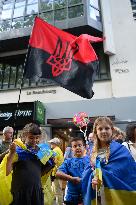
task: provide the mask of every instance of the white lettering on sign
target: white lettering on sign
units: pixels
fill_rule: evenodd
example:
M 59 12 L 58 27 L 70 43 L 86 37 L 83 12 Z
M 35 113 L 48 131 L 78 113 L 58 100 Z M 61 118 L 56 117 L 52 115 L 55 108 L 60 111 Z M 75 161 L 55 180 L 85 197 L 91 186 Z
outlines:
M 15 115 L 18 117 L 23 116 L 24 117 L 28 117 L 32 115 L 32 110 L 16 110 Z M 9 120 L 13 115 L 13 113 L 7 112 L 2 112 L 4 113 L 0 112 L 0 118 L 6 118 L 3 120 Z
M 0 118 L 5 118 L 5 120 L 9 120 L 12 116 L 12 113 L 8 112 L 3 112 L 5 113 L 0 113 Z
M 31 116 L 32 112 L 32 110 L 18 110 L 16 114 L 16 116 L 26 116 L 24 117 L 28 116 Z

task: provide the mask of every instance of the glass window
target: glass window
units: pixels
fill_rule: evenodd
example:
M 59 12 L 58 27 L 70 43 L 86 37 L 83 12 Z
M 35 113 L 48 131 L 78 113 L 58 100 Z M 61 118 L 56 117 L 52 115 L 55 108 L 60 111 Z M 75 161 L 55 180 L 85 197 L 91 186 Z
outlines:
M 22 28 L 24 23 L 24 18 L 22 17 L 23 18 L 19 18 L 13 19 L 12 26 L 13 30 L 14 29 Z
M 67 0 L 54 0 L 54 7 L 55 9 L 59 9 L 63 8 L 67 6 Z
M 41 11 L 46 11 L 54 9 L 53 8 L 53 0 L 40 0 L 40 5 Z
M 36 86 L 36 82 L 33 80 L 31 78 L 29 82 L 30 86 L 31 87 L 35 87 Z
M 68 2 L 70 7 L 70 5 L 73 5 L 82 3 L 82 0 L 69 0 Z
M 16 0 L 15 4 L 15 8 L 16 8 L 20 7 L 25 6 L 25 2 L 27 1 L 24 0 Z
M 6 19 L 10 19 L 12 14 L 12 9 L 8 9 L 10 10 L 2 10 L 2 12 L 1 19 L 5 20 Z
M 17 68 L 17 74 L 16 85 L 17 89 L 18 87 L 19 89 L 22 82 L 22 80 L 23 70 L 22 65 L 19 65 Z
M 29 87 L 29 79 L 23 79 L 23 87 Z
M 97 0 L 90 0 L 90 5 L 98 9 L 99 9 L 99 1 Z
M 4 75 L 3 86 L 4 90 L 6 88 L 8 88 L 9 82 L 10 66 L 8 65 L 6 65 L 4 71 Z
M 14 13 L 13 17 L 15 18 L 23 16 L 24 14 L 25 7 L 19 7 L 14 9 Z
M 13 18 L 17 18 L 24 15 L 25 7 L 25 0 L 16 0 L 14 12 Z
M 54 18 L 53 11 L 51 11 L 49 12 L 43 13 L 39 16 L 42 18 L 47 21 L 47 22 L 52 23 Z
M 95 20 L 100 21 L 100 15 L 99 11 L 90 6 L 90 17 Z
M 3 81 L 4 73 L 4 68 L 2 64 L 0 64 L 0 88 L 2 88 Z
M 57 20 L 63 20 L 67 18 L 67 9 L 58 9 L 60 10 L 55 10 L 54 19 Z
M 131 0 L 132 9 L 133 13 L 134 20 L 136 20 L 136 0 Z
M 34 4 L 32 5 L 27 5 L 27 8 L 26 15 L 34 14 L 38 13 L 38 4 Z
M 14 0 L 6 0 L 8 1 L 4 1 L 2 11 L 1 19 L 4 19 L 2 20 L 7 19 L 11 18 L 13 6 Z
M 8 9 L 6 10 L 11 9 L 13 8 L 13 6 L 14 0 L 6 0 L 8 1 L 4 1 L 3 7 L 3 11 L 4 10 Z
M 0 89 L 8 89 L 12 88 L 13 89 L 20 88 L 20 87 L 22 80 L 23 71 L 25 55 L 20 55 L 22 56 L 14 56 L 9 58 L 7 57 L 0 59 Z M 35 87 L 39 85 L 41 86 L 43 85 L 44 87 L 47 83 L 47 80 L 46 82 L 44 81 L 41 85 L 41 81 L 39 79 L 39 83 L 35 83 L 34 81 L 31 81 L 31 85 L 29 79 L 25 79 L 23 85 L 23 87 Z M 8 62 L 9 64 L 5 63 Z
M 26 16 L 24 22 L 24 27 L 29 27 L 33 25 L 35 17 L 35 15 L 29 15 L 31 16 Z
M 33 4 L 38 3 L 38 0 L 28 0 L 27 3 L 28 4 Z
M 68 10 L 68 14 L 69 18 L 73 18 L 83 16 L 84 14 L 84 10 L 83 5 L 78 5 L 80 6 L 74 6 L 69 8 Z
M 110 77 L 110 69 L 109 60 L 109 56 L 105 54 L 104 54 L 103 50 L 103 46 L 101 42 L 98 46 L 98 44 L 96 45 L 95 43 L 94 48 L 95 50 L 99 60 L 99 67 L 97 75 L 95 79 L 96 80 L 106 80 L 108 79 L 109 81 Z
M 3 31 L 9 31 L 11 27 L 11 20 L 3 20 L 2 22 L 1 20 L 0 29 L 1 33 Z
M 16 67 L 14 66 L 11 67 L 10 80 L 10 88 L 14 88 L 15 87 L 16 77 L 17 72 L 16 71 Z

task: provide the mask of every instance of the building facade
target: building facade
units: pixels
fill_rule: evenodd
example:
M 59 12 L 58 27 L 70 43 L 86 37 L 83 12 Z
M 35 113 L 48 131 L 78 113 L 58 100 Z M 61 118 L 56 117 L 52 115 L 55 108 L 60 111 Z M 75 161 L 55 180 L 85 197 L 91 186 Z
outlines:
M 95 80 L 93 88 L 95 94 L 91 100 L 84 99 L 47 80 L 43 80 L 36 83 L 29 80 L 23 81 L 20 98 L 20 102 L 30 102 L 38 100 L 44 103 L 46 110 L 46 123 L 47 129 L 51 135 L 52 127 L 71 127 L 71 120 L 74 114 L 81 111 L 88 113 L 89 117 L 106 116 L 111 116 L 120 127 L 124 128 L 126 124 L 132 121 L 136 121 L 136 114 L 134 110 L 136 102 L 136 82 L 135 78 L 136 74 L 136 56 L 135 52 L 136 42 L 135 43 L 136 29 L 135 12 L 136 4 L 136 0 L 63 0 L 2 0 L 0 4 L 0 100 L 1 98 L 0 104 L 17 103 L 19 98 L 21 82 L 22 82 L 23 68 L 25 57 L 27 52 L 28 42 L 35 16 L 37 15 L 53 25 L 70 33 L 77 35 L 84 33 L 100 37 L 104 36 L 104 42 L 94 46 L 100 62 L 100 68 Z M 53 120 L 65 119 L 61 121 L 53 121 Z

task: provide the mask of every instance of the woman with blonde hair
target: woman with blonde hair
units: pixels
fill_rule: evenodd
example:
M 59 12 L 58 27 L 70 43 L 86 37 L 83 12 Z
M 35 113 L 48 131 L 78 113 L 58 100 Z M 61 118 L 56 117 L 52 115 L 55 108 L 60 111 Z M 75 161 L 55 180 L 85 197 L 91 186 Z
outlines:
M 129 152 L 124 146 L 114 141 L 112 141 L 112 137 L 114 128 L 112 121 L 107 117 L 100 117 L 95 120 L 93 128 L 93 132 L 95 137 L 93 150 L 90 163 L 84 172 L 82 181 L 83 183 L 83 190 L 84 204 L 87 205 L 97 204 L 100 202 L 101 205 L 115 205 L 119 203 L 122 205 L 135 205 L 136 191 L 136 164 Z M 128 168 L 131 167 L 131 171 L 130 168 Z

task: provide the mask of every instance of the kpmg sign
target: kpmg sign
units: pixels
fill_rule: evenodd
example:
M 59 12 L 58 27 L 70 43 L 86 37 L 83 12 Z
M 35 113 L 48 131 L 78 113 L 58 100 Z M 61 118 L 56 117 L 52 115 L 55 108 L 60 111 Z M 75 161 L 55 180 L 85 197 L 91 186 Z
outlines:
M 27 124 L 28 123 L 32 122 L 36 122 L 40 124 L 44 124 L 45 122 L 45 111 L 44 107 L 42 103 L 38 101 L 34 101 L 36 102 L 31 102 L 19 103 L 18 107 L 16 103 L 15 103 L 0 105 L 0 127 L 8 126 L 12 126 L 21 127 Z

